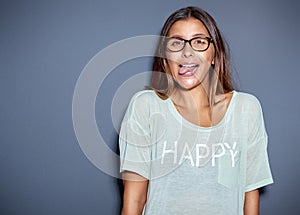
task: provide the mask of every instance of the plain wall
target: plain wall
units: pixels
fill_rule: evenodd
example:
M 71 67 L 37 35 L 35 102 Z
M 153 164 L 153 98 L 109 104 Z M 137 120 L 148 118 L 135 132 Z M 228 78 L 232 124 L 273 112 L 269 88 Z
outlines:
M 74 89 L 82 70 L 92 57 L 112 43 L 138 35 L 158 34 L 166 18 L 178 8 L 191 5 L 199 6 L 208 11 L 216 20 L 231 47 L 233 63 L 239 85 L 239 90 L 252 93 L 258 97 L 262 105 L 269 138 L 269 157 L 275 183 L 267 187 L 261 199 L 261 214 L 300 214 L 299 195 L 300 190 L 299 185 L 300 144 L 298 139 L 300 124 L 300 113 L 299 90 L 300 72 L 297 64 L 300 60 L 299 53 L 300 48 L 299 37 L 300 3 L 294 0 L 280 1 L 266 0 L 238 1 L 230 0 L 222 1 L 212 0 L 182 1 L 174 0 L 124 1 L 66 0 L 46 1 L 30 0 L 24 1 L 0 0 L 0 94 L 1 98 L 0 115 L 0 214 L 7 215 L 29 214 L 34 215 L 93 214 L 119 214 L 121 201 L 119 185 L 119 181 L 96 168 L 83 153 L 76 138 L 72 122 L 72 101 Z M 119 86 L 132 75 L 151 70 L 151 58 L 143 58 L 124 63 L 116 68 L 106 79 L 99 91 L 96 103 L 96 114 L 100 131 L 109 147 L 117 152 L 117 131 L 114 127 L 111 115 L 112 99 Z M 142 88 L 148 81 L 142 78 L 132 89 Z M 127 96 L 120 102 L 123 111 L 128 100 Z

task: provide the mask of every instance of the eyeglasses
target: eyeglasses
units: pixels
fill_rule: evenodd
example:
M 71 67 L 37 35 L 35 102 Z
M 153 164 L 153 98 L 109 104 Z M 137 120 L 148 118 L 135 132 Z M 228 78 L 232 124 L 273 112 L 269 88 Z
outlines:
M 206 36 L 202 36 L 200 37 L 196 37 L 189 40 L 186 40 L 182 38 L 176 37 L 167 38 L 166 45 L 166 47 L 169 51 L 174 52 L 178 52 L 184 49 L 187 42 L 188 43 L 189 43 L 193 50 L 201 52 L 206 50 L 208 49 L 211 42 L 212 42 L 212 38 Z

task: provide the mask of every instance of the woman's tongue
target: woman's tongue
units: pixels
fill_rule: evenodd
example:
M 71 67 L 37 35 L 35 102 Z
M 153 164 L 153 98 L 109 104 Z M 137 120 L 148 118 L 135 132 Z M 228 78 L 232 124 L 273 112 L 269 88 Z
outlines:
M 184 66 L 180 65 L 179 68 L 179 75 L 184 76 L 193 76 L 195 73 L 197 68 L 196 64 L 195 66 Z

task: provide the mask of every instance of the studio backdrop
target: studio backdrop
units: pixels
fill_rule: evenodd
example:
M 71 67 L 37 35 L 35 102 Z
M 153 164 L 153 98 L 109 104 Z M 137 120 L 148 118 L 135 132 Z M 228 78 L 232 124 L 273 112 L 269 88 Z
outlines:
M 0 171 L 0 215 L 63 215 L 68 214 L 79 215 L 120 214 L 122 186 L 119 176 L 118 136 L 120 123 L 131 96 L 149 84 L 152 61 L 156 41 L 165 20 L 174 11 L 185 6 L 198 6 L 209 12 L 216 20 L 231 49 L 232 65 L 232 73 L 239 91 L 248 92 L 255 95 L 262 104 L 269 141 L 268 150 L 271 167 L 275 183 L 264 189 L 261 198 L 261 214 L 300 214 L 299 195 L 300 189 L 298 183 L 299 178 L 300 148 L 298 139 L 300 124 L 299 80 L 300 44 L 299 14 L 300 3 L 293 0 L 282 1 L 264 0 L 240 1 L 234 0 L 218 1 L 190 0 L 112 1 L 78 0 L 42 1 L 0 0 L 0 93 L 1 97 L 0 114 Z

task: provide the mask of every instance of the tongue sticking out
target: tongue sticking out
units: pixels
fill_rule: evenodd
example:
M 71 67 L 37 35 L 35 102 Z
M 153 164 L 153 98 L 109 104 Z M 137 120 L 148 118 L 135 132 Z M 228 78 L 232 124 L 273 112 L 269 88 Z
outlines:
M 196 72 L 197 66 L 188 67 L 184 66 L 180 66 L 179 69 L 179 75 L 192 75 Z

